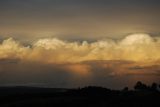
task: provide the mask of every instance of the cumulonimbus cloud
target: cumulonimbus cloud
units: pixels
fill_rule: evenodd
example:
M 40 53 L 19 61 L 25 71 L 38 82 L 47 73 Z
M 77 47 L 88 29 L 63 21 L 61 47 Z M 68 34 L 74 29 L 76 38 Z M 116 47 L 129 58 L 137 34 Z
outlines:
M 20 42 L 15 40 L 11 38 L 5 40 L 4 39 L 0 45 L 0 59 L 14 58 L 16 59 L 34 61 L 40 61 L 46 63 L 55 63 L 74 62 L 78 62 L 92 60 L 127 60 L 145 62 L 147 61 L 152 62 L 159 62 L 160 58 L 160 38 L 158 37 L 153 37 L 147 34 L 131 34 L 133 35 L 129 35 L 124 38 L 119 40 L 107 39 L 99 40 L 95 42 L 90 42 L 92 43 L 85 41 L 81 42 L 75 41 L 71 42 L 54 38 L 50 38 L 40 39 L 36 41 L 29 46 L 25 46 L 20 43 Z

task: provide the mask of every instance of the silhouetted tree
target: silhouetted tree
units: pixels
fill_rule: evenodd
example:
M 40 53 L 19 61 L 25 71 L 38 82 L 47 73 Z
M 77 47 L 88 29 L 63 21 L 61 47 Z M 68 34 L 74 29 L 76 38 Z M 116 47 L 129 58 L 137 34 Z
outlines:
M 129 89 L 130 88 L 126 87 L 121 91 L 127 92 Z
M 134 87 L 135 90 L 148 90 L 148 89 L 147 85 L 143 84 L 142 82 L 138 81 Z
M 152 91 L 156 91 L 158 87 L 159 86 L 155 83 L 152 83 L 151 88 Z

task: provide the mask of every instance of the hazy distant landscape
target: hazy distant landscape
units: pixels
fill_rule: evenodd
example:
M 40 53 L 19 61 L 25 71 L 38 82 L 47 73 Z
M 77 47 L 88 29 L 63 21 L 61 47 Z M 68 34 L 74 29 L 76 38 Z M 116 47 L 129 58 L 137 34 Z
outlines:
M 126 86 L 124 89 L 120 90 L 113 90 L 101 87 L 90 86 L 82 88 L 71 89 L 51 88 L 30 87 L 17 86 L 15 87 L 0 87 L 0 107 L 51 107 L 55 106 L 84 107 L 107 107 L 119 106 L 128 107 L 156 107 L 160 106 L 160 85 L 153 83 L 152 85 L 148 86 L 138 81 L 134 87 L 134 90 L 129 90 Z

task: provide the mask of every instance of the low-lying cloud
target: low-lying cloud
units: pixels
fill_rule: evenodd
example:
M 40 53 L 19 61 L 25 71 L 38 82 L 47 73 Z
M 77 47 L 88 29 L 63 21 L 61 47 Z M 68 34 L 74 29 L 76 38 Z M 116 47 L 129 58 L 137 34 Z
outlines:
M 15 40 L 11 38 L 2 41 L 0 45 L 0 59 L 19 59 L 22 61 L 36 61 L 44 63 L 68 63 L 68 62 L 72 63 L 85 61 L 92 60 L 126 60 L 142 62 L 159 62 L 160 58 L 160 38 L 158 37 L 153 37 L 147 34 L 131 34 L 133 35 L 129 35 L 124 38 L 119 40 L 107 39 L 99 40 L 95 42 L 91 42 L 91 43 L 86 41 L 80 42 L 76 41 L 70 42 L 65 40 L 61 40 L 56 38 L 48 38 L 40 39 L 27 46 L 24 45 L 18 41 Z

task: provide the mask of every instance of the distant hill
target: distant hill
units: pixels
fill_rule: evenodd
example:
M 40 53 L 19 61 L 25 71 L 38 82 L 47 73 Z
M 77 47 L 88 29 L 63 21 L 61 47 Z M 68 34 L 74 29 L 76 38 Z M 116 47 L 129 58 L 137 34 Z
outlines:
M 112 106 L 120 107 L 118 106 L 127 107 L 149 107 L 147 106 L 154 107 L 159 107 L 160 105 L 159 100 L 160 102 L 160 92 L 157 90 L 151 89 L 155 87 L 154 86 L 150 88 L 146 87 L 148 88 L 142 90 L 139 86 L 139 83 L 135 90 L 128 90 L 128 88 L 127 87 L 122 90 L 113 90 L 101 87 L 90 86 L 82 88 L 74 89 L 53 88 L 49 88 L 31 87 L 15 86 L 17 87 L 0 87 L 0 107 L 52 107 L 57 106 L 82 107 L 114 107 Z

